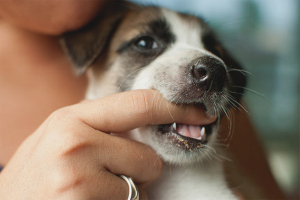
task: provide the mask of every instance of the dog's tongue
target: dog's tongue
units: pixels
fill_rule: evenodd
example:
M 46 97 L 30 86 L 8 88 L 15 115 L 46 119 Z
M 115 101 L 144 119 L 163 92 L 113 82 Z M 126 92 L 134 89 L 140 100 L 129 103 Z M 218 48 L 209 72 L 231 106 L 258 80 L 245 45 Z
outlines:
M 205 139 L 203 138 L 205 135 L 205 128 L 200 126 L 187 125 L 183 124 L 178 124 L 176 127 L 176 132 L 186 137 L 197 139 Z

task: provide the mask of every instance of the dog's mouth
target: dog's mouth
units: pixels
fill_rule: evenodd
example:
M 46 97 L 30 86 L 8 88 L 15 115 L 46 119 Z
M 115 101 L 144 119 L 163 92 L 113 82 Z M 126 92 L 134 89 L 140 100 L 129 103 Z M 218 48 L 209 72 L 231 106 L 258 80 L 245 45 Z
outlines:
M 208 125 L 198 126 L 182 124 L 177 124 L 177 123 L 161 125 L 158 126 L 158 132 L 164 136 L 168 141 L 177 146 L 180 148 L 185 149 L 191 150 L 198 149 L 205 147 L 205 143 L 206 145 L 210 138 L 212 134 L 213 126 L 217 124 L 218 120 L 213 123 Z

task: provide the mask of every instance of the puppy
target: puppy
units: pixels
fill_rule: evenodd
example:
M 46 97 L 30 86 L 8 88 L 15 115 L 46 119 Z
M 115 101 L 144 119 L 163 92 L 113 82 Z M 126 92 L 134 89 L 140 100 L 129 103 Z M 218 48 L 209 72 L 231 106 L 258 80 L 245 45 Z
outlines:
M 110 1 L 98 17 L 85 27 L 80 30 L 68 33 L 63 36 L 62 43 L 65 50 L 69 56 L 77 73 L 81 74 L 87 71 L 89 84 L 86 95 L 87 99 L 95 99 L 123 91 L 141 89 L 154 89 L 158 91 L 168 100 L 172 103 L 185 105 L 192 104 L 205 106 L 207 115 L 222 117 L 232 106 L 239 107 L 239 100 L 246 82 L 245 77 L 240 71 L 241 67 L 227 52 L 218 41 L 209 26 L 200 18 L 152 6 L 144 7 L 122 1 Z M 215 159 L 209 162 L 205 160 L 213 153 L 213 149 L 219 127 L 218 128 L 219 119 L 212 124 L 203 126 L 194 126 L 186 124 L 166 124 L 143 127 L 130 132 L 128 137 L 150 145 L 163 159 L 167 163 L 161 177 L 148 187 L 148 193 L 149 199 L 167 200 L 196 199 L 206 200 L 237 199 L 227 185 L 220 161 Z

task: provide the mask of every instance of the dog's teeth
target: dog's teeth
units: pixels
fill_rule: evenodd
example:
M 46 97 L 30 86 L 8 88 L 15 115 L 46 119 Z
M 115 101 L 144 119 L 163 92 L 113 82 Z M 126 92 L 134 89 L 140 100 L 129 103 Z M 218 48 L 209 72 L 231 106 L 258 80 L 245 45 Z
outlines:
M 196 138 L 198 140 L 202 140 L 202 139 L 201 135 L 200 137 Z
M 177 128 L 176 123 L 172 123 L 174 124 L 172 125 L 174 129 L 175 130 L 176 130 L 176 126 Z
M 202 138 L 203 137 L 205 136 L 205 127 L 202 127 L 200 133 Z

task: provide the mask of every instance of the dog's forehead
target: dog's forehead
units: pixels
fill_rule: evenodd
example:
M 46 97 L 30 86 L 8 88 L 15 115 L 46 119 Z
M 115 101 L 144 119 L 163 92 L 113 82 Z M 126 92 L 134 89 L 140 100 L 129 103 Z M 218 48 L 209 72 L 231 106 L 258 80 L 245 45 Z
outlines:
M 117 30 L 115 40 L 113 42 L 116 49 L 117 45 L 123 42 L 123 41 L 130 40 L 135 37 L 144 33 L 151 28 L 154 34 L 156 34 L 154 22 L 164 22 L 157 24 L 161 26 L 163 23 L 164 31 L 169 32 L 176 37 L 174 42 L 196 47 L 199 48 L 203 48 L 203 45 L 201 41 L 201 36 L 206 26 L 201 26 L 203 25 L 203 21 L 197 17 L 190 15 L 175 12 L 164 8 L 154 7 L 144 7 L 142 8 L 129 10 L 127 14 L 122 21 Z M 157 27 L 161 29 L 162 27 Z
M 164 18 L 160 8 L 154 7 L 143 7 L 145 8 L 141 8 L 129 9 L 127 13 L 124 17 L 118 28 L 113 41 L 112 42 L 112 46 L 116 46 L 114 47 L 117 48 L 119 47 L 115 45 L 118 45 L 124 41 L 126 41 L 130 40 L 140 34 L 147 29 L 150 23 L 156 20 L 162 19 Z
M 204 27 L 200 26 L 204 23 L 198 18 L 194 16 L 175 12 L 167 9 L 163 9 L 161 10 L 162 12 L 164 17 L 169 25 L 171 30 L 174 34 L 176 37 L 176 43 L 177 43 L 203 48 L 203 45 L 201 41 L 201 35 Z

